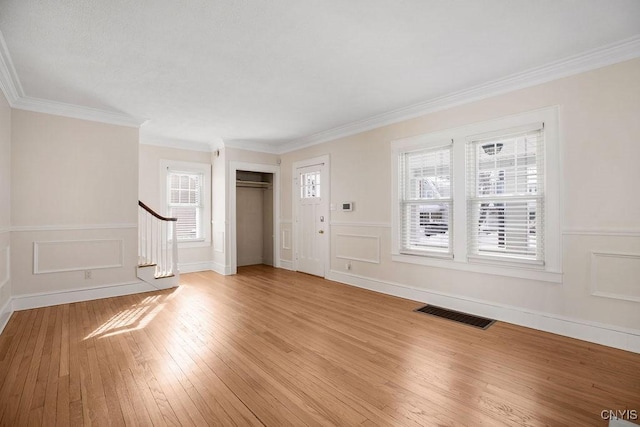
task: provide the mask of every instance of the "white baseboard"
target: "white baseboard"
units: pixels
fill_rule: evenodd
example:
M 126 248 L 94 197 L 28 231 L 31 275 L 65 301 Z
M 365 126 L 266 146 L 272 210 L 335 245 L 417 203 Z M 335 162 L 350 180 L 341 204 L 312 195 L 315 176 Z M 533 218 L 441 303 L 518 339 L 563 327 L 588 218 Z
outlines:
M 417 288 L 402 284 L 374 279 L 358 275 L 331 270 L 327 276 L 327 279 L 386 294 L 440 306 L 454 310 L 465 312 L 539 330 L 633 352 L 640 353 L 640 330 L 626 328 L 578 319 L 500 304 L 423 289 Z
M 13 309 L 12 299 L 10 297 L 1 309 L 0 307 L 0 334 L 2 333 L 8 322 L 14 310 Z
M 226 266 L 215 262 L 211 262 L 210 265 L 210 269 L 222 275 L 231 275 L 232 273 L 231 268 L 230 266 Z
M 293 263 L 292 261 L 280 259 L 279 262 L 279 268 L 285 269 L 287 270 L 294 271 L 293 268 Z
M 91 288 L 76 289 L 59 291 L 48 293 L 41 293 L 13 296 L 12 300 L 13 310 L 17 311 L 36 308 L 106 298 L 140 293 L 154 291 L 158 290 L 146 282 L 138 281 L 140 282 L 133 282 L 109 285 Z
M 263 264 L 264 261 L 262 257 L 258 258 L 257 256 L 256 258 L 244 259 L 242 261 L 238 260 L 237 265 L 239 267 L 243 266 L 256 265 Z
M 182 263 L 178 264 L 179 273 L 185 273 L 183 274 L 204 271 L 213 271 L 222 275 L 228 275 L 232 274 L 230 266 L 226 266 L 222 264 L 217 263 L 213 261 L 208 261 L 204 262 Z
M 208 271 L 212 270 L 212 261 L 204 261 L 206 262 L 202 262 L 178 263 L 178 269 L 180 273 L 190 273 L 204 271 Z

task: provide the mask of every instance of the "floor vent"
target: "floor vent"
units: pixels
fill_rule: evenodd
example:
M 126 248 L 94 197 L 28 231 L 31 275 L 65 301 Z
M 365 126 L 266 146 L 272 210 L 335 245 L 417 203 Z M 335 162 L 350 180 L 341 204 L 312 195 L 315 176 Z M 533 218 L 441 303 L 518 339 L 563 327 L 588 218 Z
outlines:
M 486 329 L 496 321 L 494 320 L 480 317 L 443 308 L 431 305 L 427 305 L 417 309 L 414 311 L 447 319 L 482 329 Z

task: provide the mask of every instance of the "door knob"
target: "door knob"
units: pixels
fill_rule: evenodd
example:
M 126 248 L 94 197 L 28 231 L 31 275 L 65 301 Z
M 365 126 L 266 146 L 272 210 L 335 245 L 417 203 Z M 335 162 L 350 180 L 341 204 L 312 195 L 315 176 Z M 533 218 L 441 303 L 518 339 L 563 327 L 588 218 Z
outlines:
M 319 234 L 324 234 L 324 230 L 319 230 L 319 232 L 318 230 Z

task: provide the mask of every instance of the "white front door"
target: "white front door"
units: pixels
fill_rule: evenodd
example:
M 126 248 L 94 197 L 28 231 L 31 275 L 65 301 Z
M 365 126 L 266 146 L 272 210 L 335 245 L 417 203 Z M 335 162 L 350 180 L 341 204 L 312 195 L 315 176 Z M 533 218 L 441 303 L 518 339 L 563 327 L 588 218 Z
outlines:
M 328 235 L 329 231 L 328 222 L 328 182 L 325 163 L 295 168 L 294 189 L 296 205 L 295 220 L 296 243 L 295 252 L 297 270 L 303 272 L 323 277 L 325 276 L 325 261 L 328 248 Z

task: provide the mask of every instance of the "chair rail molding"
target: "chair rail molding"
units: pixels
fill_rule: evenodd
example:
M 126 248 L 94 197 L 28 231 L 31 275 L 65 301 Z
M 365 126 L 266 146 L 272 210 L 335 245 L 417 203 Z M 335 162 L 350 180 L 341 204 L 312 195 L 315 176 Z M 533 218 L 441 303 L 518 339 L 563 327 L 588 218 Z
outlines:
M 112 229 L 133 229 L 138 227 L 137 223 L 110 223 L 106 224 L 74 224 L 30 225 L 12 226 L 10 231 L 15 232 L 51 231 L 85 230 Z
M 593 236 L 612 236 L 635 237 L 640 237 L 640 229 L 634 228 L 565 228 L 562 232 L 563 235 L 570 235 Z

